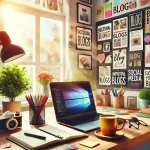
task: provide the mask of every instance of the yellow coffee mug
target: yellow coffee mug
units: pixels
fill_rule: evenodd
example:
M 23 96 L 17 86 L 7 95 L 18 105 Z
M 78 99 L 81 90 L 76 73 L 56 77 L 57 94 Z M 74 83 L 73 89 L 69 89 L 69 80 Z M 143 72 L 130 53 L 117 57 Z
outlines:
M 117 116 L 113 115 L 101 115 L 99 119 L 100 121 L 100 125 L 101 133 L 106 136 L 111 136 L 115 135 L 116 131 L 122 130 L 123 129 L 125 124 L 123 120 L 118 119 Z M 118 127 L 118 121 L 120 125 L 121 122 L 122 125 L 119 129 Z

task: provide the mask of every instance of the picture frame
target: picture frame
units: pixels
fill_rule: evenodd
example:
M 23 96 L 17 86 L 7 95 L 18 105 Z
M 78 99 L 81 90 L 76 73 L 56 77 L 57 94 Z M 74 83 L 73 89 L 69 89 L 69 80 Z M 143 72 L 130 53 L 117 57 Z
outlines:
M 78 54 L 78 68 L 81 69 L 92 70 L 92 55 L 82 54 Z
M 91 26 L 92 24 L 92 7 L 79 3 L 77 3 L 77 23 L 78 23 Z
M 92 29 L 78 26 L 76 26 L 76 48 L 77 50 L 81 50 L 92 51 Z
M 92 0 L 79 0 L 81 1 L 88 4 L 92 4 Z
M 132 110 L 136 110 L 137 108 L 137 96 L 127 96 L 127 108 Z

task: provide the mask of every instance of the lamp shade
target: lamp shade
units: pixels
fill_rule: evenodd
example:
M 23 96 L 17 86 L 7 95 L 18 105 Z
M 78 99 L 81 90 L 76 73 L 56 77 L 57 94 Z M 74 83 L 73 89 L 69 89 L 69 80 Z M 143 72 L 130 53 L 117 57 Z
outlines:
M 25 56 L 25 53 L 23 49 L 19 46 L 13 44 L 9 44 L 9 45 L 3 47 L 1 51 L 1 59 L 3 63 L 5 63 L 16 59 L 23 56 L 24 54 Z
M 5 63 L 16 59 L 26 54 L 25 53 L 24 51 L 22 47 L 21 49 L 21 47 L 14 44 L 11 44 L 11 41 L 9 35 L 4 31 L 0 31 L 0 45 L 4 46 L 3 47 L 1 51 L 1 59 L 3 63 Z

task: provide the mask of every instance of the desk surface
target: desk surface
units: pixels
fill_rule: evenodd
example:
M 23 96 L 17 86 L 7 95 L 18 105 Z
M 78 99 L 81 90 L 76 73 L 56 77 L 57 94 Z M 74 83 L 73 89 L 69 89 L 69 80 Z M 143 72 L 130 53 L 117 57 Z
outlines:
M 62 150 L 68 145 L 72 144 L 76 144 L 79 148 L 79 150 L 83 150 L 88 149 L 86 150 L 91 150 L 91 148 L 86 147 L 79 144 L 79 140 L 80 141 L 87 139 L 94 141 L 96 141 L 100 143 L 100 145 L 95 147 L 96 148 L 92 148 L 92 150 L 107 150 L 105 149 L 114 150 L 127 150 L 131 149 L 148 141 L 150 142 L 150 120 L 149 118 L 140 118 L 139 116 L 139 120 L 140 119 L 147 123 L 149 126 L 147 127 L 141 125 L 139 130 L 133 128 L 129 128 L 127 123 L 122 131 L 124 133 L 125 137 L 121 139 L 113 141 L 105 141 L 98 138 L 94 135 L 94 131 L 89 132 L 89 137 L 87 138 L 82 138 L 68 142 L 63 144 L 55 145 L 45 149 L 43 150 Z M 54 111 L 53 107 L 46 108 L 46 123 L 52 125 L 56 125 L 57 123 L 55 118 Z M 22 113 L 23 116 L 22 123 L 23 121 L 22 130 L 28 129 L 32 127 L 32 128 L 35 126 L 31 126 L 29 123 L 29 112 L 27 111 Z M 18 131 L 21 129 L 18 129 L 14 131 L 6 131 L 0 132 L 0 145 L 11 141 L 9 141 L 5 138 L 10 135 L 10 134 Z M 7 149 L 10 150 L 24 150 L 21 147 L 13 143 L 11 143 L 11 148 Z M 128 116 L 126 115 L 119 115 L 119 117 L 125 118 Z M 134 116 L 135 115 L 134 113 L 130 113 L 130 116 Z

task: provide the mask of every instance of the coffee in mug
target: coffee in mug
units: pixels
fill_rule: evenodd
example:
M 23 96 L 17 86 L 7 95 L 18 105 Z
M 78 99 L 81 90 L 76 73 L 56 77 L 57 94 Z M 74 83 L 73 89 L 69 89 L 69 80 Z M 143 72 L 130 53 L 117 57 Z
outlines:
M 117 118 L 117 116 L 113 115 L 101 115 L 99 119 L 100 121 L 100 125 L 101 133 L 105 136 L 112 136 L 116 134 L 116 131 L 122 130 L 123 129 L 125 124 L 123 120 Z M 118 121 L 120 125 L 121 122 L 122 125 L 119 129 L 118 127 Z

